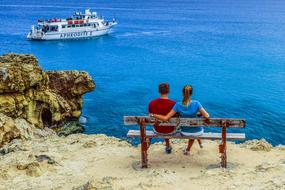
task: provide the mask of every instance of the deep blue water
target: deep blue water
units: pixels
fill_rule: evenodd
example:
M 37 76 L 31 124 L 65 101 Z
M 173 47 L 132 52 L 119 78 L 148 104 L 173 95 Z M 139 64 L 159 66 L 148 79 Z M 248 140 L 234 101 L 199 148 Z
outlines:
M 248 139 L 259 138 L 265 138 L 273 144 L 285 144 L 285 2 L 269 0 L 218 1 L 210 0 L 193 1 L 187 0 L 166 0 L 162 1 L 148 0 L 129 1 L 122 0 L 98 1 L 88 0 L 51 0 L 47 1 L 39 0 L 20 1 L 16 0 L 0 0 L 0 54 L 11 52 L 35 54 L 44 70 L 87 70 L 95 80 L 97 86 L 95 91 L 85 95 L 83 113 L 88 119 L 86 133 L 103 133 L 119 137 L 125 138 L 128 127 L 123 126 L 123 115 L 147 115 L 147 105 L 150 100 L 157 97 L 157 86 L 160 82 L 167 81 L 171 86 L 171 98 L 177 101 L 181 99 L 181 88 L 186 84 L 192 84 L 194 88 L 194 99 L 198 99 L 213 117 L 232 117 L 243 118 L 247 120 L 246 134 Z M 89 40 L 39 42 L 27 41 L 25 37 L 31 26 L 39 18 L 67 17 L 74 12 L 94 7 L 99 14 L 111 20 L 114 15 L 119 23 L 111 35 Z

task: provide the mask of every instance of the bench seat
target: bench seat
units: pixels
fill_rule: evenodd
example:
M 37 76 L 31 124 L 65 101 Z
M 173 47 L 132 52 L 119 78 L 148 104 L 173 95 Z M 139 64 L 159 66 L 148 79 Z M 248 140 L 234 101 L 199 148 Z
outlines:
M 202 135 L 198 136 L 188 136 L 182 135 L 179 133 L 178 133 L 171 135 L 160 135 L 153 132 L 154 131 L 147 130 L 146 133 L 146 137 L 149 138 L 167 138 L 172 139 L 170 138 L 187 139 L 204 139 L 217 140 L 221 140 L 222 138 L 222 134 L 220 133 L 210 133 L 212 132 L 203 133 Z M 246 136 L 245 137 L 245 133 L 227 133 L 226 136 L 227 140 L 245 140 Z M 140 138 L 140 130 L 129 130 L 127 134 L 127 137 L 134 138 Z

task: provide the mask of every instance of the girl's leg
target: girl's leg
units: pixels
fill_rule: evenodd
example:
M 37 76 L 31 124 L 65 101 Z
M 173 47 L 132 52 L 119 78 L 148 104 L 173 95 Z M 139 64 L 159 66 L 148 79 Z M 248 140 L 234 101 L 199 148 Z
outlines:
M 186 155 L 188 155 L 192 146 L 194 142 L 194 139 L 189 139 L 188 143 L 187 148 L 183 150 L 183 154 Z
M 200 148 L 203 148 L 202 140 L 201 139 L 197 139 L 197 140 L 199 144 Z
M 192 140 L 191 138 L 188 142 L 188 146 L 187 146 L 186 150 L 189 152 L 194 142 L 193 138 Z

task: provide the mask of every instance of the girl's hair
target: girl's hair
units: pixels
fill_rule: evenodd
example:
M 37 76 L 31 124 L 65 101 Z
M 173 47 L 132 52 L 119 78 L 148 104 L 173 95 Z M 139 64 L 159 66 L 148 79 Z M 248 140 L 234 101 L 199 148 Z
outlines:
M 190 102 L 190 96 L 192 95 L 193 89 L 191 85 L 186 85 L 185 87 L 184 85 L 183 92 L 183 99 L 182 104 L 188 106 Z

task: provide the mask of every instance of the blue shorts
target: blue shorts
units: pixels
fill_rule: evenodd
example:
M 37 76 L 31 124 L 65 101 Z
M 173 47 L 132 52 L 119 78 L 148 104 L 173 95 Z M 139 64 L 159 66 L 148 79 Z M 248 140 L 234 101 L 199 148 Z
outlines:
M 203 134 L 204 132 L 204 128 L 202 127 L 181 127 L 181 130 L 180 131 L 182 135 L 189 136 L 199 136 Z

